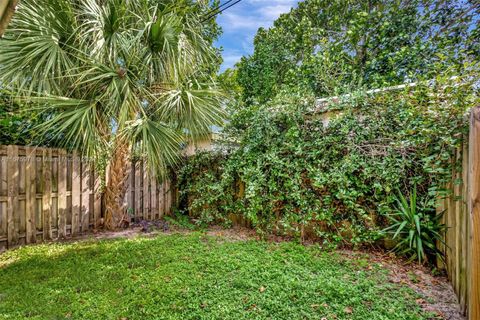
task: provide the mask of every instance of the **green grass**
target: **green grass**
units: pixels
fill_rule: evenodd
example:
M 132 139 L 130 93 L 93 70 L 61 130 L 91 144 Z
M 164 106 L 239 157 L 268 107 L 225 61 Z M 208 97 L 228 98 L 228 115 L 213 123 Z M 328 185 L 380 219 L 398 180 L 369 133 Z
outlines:
M 256 241 L 233 242 L 196 233 L 189 234 L 161 235 L 157 237 L 42 245 L 25 247 L 0 255 L 0 319 L 244 319 L 427 319 L 415 302 L 416 296 L 409 288 L 388 282 L 385 271 L 378 265 L 372 265 L 364 258 L 349 260 L 333 252 L 325 252 L 317 247 L 306 247 L 293 243 L 268 243 Z

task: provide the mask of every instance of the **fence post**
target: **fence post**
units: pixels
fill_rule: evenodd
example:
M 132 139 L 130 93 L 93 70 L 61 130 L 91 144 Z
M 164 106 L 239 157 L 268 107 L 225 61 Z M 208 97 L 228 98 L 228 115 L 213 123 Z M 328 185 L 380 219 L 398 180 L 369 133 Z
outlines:
M 469 151 L 469 176 L 470 174 L 469 185 L 470 217 L 472 225 L 471 231 L 470 248 L 471 256 L 469 270 L 470 268 L 470 284 L 469 311 L 468 309 L 469 319 L 474 320 L 480 319 L 480 106 L 472 108 L 470 122 Z

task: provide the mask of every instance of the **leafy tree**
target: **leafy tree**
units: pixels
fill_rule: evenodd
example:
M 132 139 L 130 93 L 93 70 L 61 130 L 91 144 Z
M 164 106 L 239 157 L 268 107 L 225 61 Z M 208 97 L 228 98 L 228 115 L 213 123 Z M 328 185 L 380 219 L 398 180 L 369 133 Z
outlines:
M 211 125 L 222 123 L 222 112 L 219 101 L 220 95 L 210 76 L 219 63 L 218 52 L 212 49 L 212 42 L 220 30 L 211 20 L 202 25 L 200 15 L 210 9 L 208 2 L 185 0 L 181 1 L 141 0 L 136 1 L 100 0 L 71 1 L 67 0 L 26 0 L 21 2 L 8 31 L 0 43 L 0 82 L 14 90 L 18 96 L 38 104 L 38 110 L 50 116 L 38 129 L 45 139 L 60 139 L 64 146 L 78 150 L 100 163 L 106 161 L 108 170 L 105 193 L 106 199 L 106 226 L 116 228 L 123 215 L 122 201 L 129 161 L 133 154 L 147 158 L 150 171 L 159 175 L 171 164 L 177 160 L 180 146 L 185 139 L 195 139 L 209 132 Z
M 271 29 L 259 29 L 254 41 L 255 50 L 252 56 L 242 58 L 238 66 L 238 80 L 243 88 L 243 97 L 247 102 L 256 99 L 262 103 L 275 96 L 283 87 L 308 89 L 318 97 L 346 93 L 359 86 L 370 88 L 387 86 L 432 77 L 455 65 L 460 67 L 467 61 L 478 61 L 480 37 L 478 38 L 480 6 L 477 1 L 423 0 L 372 0 L 364 1 L 342 0 L 307 0 L 299 3 L 297 8 L 277 19 Z

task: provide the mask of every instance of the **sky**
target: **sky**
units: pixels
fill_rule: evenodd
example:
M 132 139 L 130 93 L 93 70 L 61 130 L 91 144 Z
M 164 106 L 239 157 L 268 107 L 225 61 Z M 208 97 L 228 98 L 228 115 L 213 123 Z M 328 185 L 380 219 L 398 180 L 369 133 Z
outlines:
M 216 47 L 223 47 L 223 57 L 224 61 L 221 67 L 221 71 L 234 66 L 235 63 L 239 61 L 242 56 L 250 55 L 253 51 L 253 40 L 258 28 L 262 27 L 266 28 L 270 27 L 280 14 L 289 12 L 291 8 L 297 4 L 298 0 L 243 0 L 225 11 L 217 17 L 217 21 L 224 31 L 216 43 Z M 221 0 L 221 4 L 225 3 L 228 0 Z

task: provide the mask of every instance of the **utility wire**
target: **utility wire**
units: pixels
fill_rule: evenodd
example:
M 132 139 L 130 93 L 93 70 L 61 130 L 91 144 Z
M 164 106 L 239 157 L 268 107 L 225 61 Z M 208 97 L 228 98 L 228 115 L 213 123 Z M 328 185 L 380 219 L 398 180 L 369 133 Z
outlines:
M 204 15 L 204 17 L 207 17 L 213 14 L 217 11 L 219 11 L 223 7 L 233 1 L 235 0 L 229 0 L 224 3 L 218 6 L 218 7 L 211 10 Z
M 223 9 L 220 11 L 212 13 L 214 14 L 207 15 L 201 22 L 202 23 L 222 13 L 226 10 L 233 6 L 242 1 L 243 0 L 238 0 Z

